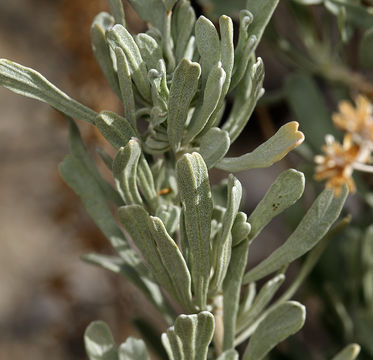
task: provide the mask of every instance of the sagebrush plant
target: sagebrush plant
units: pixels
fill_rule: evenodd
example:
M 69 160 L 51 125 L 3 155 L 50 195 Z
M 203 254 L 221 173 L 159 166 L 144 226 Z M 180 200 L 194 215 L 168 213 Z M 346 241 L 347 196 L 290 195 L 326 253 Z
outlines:
M 93 51 L 111 87 L 124 104 L 124 117 L 109 111 L 97 113 L 72 99 L 33 70 L 4 59 L 0 59 L 0 84 L 17 93 L 43 101 L 65 114 L 70 124 L 70 153 L 59 166 L 62 178 L 81 198 L 88 212 L 117 252 L 117 256 L 86 254 L 84 260 L 125 276 L 139 288 L 170 325 L 161 338 L 170 360 L 239 359 L 235 347 L 249 339 L 242 356 L 244 360 L 263 359 L 274 346 L 299 330 L 305 322 L 305 307 L 301 304 L 290 300 L 319 254 L 317 245 L 345 225 L 346 219 L 328 231 L 338 218 L 348 193 L 347 186 L 342 187 L 338 194 L 327 188 L 320 194 L 290 237 L 268 257 L 245 273 L 249 246 L 271 219 L 296 202 L 302 195 L 305 181 L 302 173 L 292 169 L 281 173 L 250 216 L 240 211 L 242 189 L 239 180 L 231 175 L 218 186 L 210 186 L 208 170 L 214 167 L 231 172 L 271 166 L 304 140 L 296 122 L 286 124 L 271 138 L 251 152 L 236 158 L 225 157 L 231 145 L 241 133 L 263 92 L 264 67 L 261 58 L 255 59 L 255 50 L 279 0 L 249 0 L 245 9 L 241 10 L 237 46 L 233 45 L 233 22 L 228 16 L 220 16 L 218 31 L 210 20 L 202 16 L 197 19 L 194 11 L 188 0 L 129 0 L 140 17 L 150 25 L 146 32 L 133 36 L 127 31 L 124 11 L 120 0 L 109 0 L 112 15 L 102 12 L 95 18 L 91 30 Z M 106 324 L 98 320 L 89 326 L 85 335 L 86 350 L 90 359 L 149 359 L 145 342 L 129 337 L 118 349 Z M 85 148 L 73 118 L 83 120 L 95 126 L 118 152 L 114 158 L 101 151 L 100 156 L 113 174 L 116 190 L 103 179 Z M 298 276 L 279 299 L 271 301 L 284 280 L 287 266 L 315 247 Z M 334 358 L 340 360 L 355 359 L 359 350 L 358 345 L 351 344 Z M 223 122 L 227 96 L 233 97 L 233 107 Z M 118 206 L 119 225 L 111 212 L 109 204 Z M 255 283 L 270 276 L 257 293 Z M 138 125 L 140 119 L 148 126 L 141 132 Z M 131 239 L 136 249 L 127 240 L 121 225 Z M 175 308 L 182 309 L 183 314 L 177 314 Z

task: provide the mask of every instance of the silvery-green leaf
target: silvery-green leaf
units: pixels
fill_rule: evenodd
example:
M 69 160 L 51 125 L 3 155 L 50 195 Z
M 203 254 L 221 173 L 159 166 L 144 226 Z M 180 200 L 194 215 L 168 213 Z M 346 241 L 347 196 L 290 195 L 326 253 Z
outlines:
M 150 270 L 157 282 L 167 290 L 170 294 L 175 295 L 171 279 L 164 265 L 157 249 L 157 246 L 153 238 L 149 228 L 149 215 L 143 207 L 139 205 L 129 205 L 119 208 L 118 212 L 120 220 L 124 227 L 143 256 Z
M 256 46 L 258 45 L 261 39 L 265 29 L 275 10 L 280 0 L 263 0 L 259 1 L 255 0 L 247 0 L 247 8 L 252 14 L 254 19 L 253 22 L 248 29 L 248 36 L 255 35 L 257 41 L 254 47 L 253 51 L 255 51 Z
M 238 212 L 231 230 L 232 238 L 232 247 L 236 246 L 242 241 L 246 238 L 247 238 L 251 230 L 251 224 L 247 222 L 247 216 L 246 214 L 242 212 Z
M 190 249 L 188 241 L 187 233 L 185 225 L 185 219 L 184 212 L 181 208 L 180 217 L 180 223 L 179 227 L 180 235 L 180 247 L 183 255 L 187 263 L 189 269 L 191 269 L 190 253 Z
M 82 255 L 82 260 L 94 265 L 99 266 L 105 269 L 121 275 L 131 280 L 144 294 L 159 310 L 163 315 L 168 324 L 173 323 L 174 315 L 173 311 L 163 295 L 159 286 L 154 281 L 152 275 L 139 258 L 136 263 L 129 265 L 122 259 L 117 257 L 91 253 Z
M 216 65 L 221 59 L 221 53 L 219 36 L 217 31 L 213 23 L 204 16 L 200 16 L 195 24 L 195 31 L 196 43 L 198 51 L 201 57 L 202 78 L 203 90 L 210 72 Z
M 213 315 L 206 311 L 204 311 L 197 314 L 187 315 L 179 315 L 176 320 L 174 327 L 175 335 L 181 339 L 183 359 L 194 360 L 206 360 L 207 356 L 208 347 L 211 341 L 214 331 L 215 324 Z
M 156 208 L 157 202 L 157 193 L 155 189 L 154 179 L 149 165 L 144 155 L 141 155 L 138 166 L 137 171 L 137 181 L 138 187 L 141 193 L 152 210 Z
M 192 294 L 191 293 L 191 277 L 185 261 L 174 240 L 169 235 L 160 218 L 150 216 L 148 223 L 150 231 L 157 246 L 157 249 L 164 265 L 164 266 L 168 273 L 177 297 L 181 303 L 189 309 L 191 309 Z
M 212 207 L 212 203 L 210 187 L 207 168 L 200 154 L 195 153 L 183 155 L 177 162 L 176 169 L 177 183 L 184 213 L 185 221 L 185 225 L 188 241 L 190 256 L 192 281 L 194 289 L 194 295 L 196 298 L 196 304 L 203 310 L 206 305 L 206 299 L 210 274 L 210 238 Z
M 233 31 L 233 23 L 230 17 L 224 15 L 219 18 L 219 23 L 221 38 L 220 46 L 221 50 L 221 63 L 226 75 L 219 102 L 209 120 L 207 124 L 203 129 L 202 134 L 206 133 L 209 129 L 218 125 L 219 118 L 221 114 L 221 109 L 226 105 L 224 100 L 229 90 L 234 63 L 234 54 Z
M 148 70 L 157 68 L 158 61 L 162 58 L 162 49 L 154 38 L 145 33 L 139 33 L 135 38 L 136 43 L 145 62 Z
M 169 91 L 167 83 L 167 78 L 166 65 L 163 59 L 160 59 L 157 64 L 157 69 L 151 69 L 148 74 L 148 78 L 151 85 L 152 99 L 153 103 L 153 107 L 151 113 L 151 122 L 155 129 L 160 123 L 164 122 L 167 118 L 167 111 L 168 105 Z M 165 140 L 168 139 L 166 135 Z
M 251 225 L 251 231 L 249 237 L 252 241 L 270 221 L 276 216 L 292 205 L 302 196 L 305 185 L 305 179 L 303 173 L 297 171 L 293 169 L 289 169 L 280 174 L 250 216 L 248 221 Z
M 168 233 L 173 234 L 177 229 L 179 225 L 180 219 L 180 209 L 178 206 L 171 204 L 162 204 L 157 208 L 156 212 L 156 216 L 160 218 L 164 224 L 166 228 Z
M 143 145 L 144 151 L 148 153 L 153 155 L 162 154 L 170 149 L 170 145 L 168 141 L 165 141 L 157 139 L 152 136 L 151 136 L 146 139 L 144 144 Z
M 118 355 L 117 348 L 108 325 L 102 321 L 93 321 L 87 328 L 84 335 L 84 339 L 86 351 L 90 360 L 118 360 Z
M 40 74 L 34 70 L 5 59 L 0 59 L 0 85 L 18 94 L 28 97 L 33 98 L 46 103 L 70 117 L 86 121 L 89 123 L 93 124 L 96 117 L 97 113 L 91 109 L 83 105 L 71 98 L 56 87 Z
M 253 14 L 248 10 L 244 9 L 240 11 L 240 20 L 239 35 L 237 45 L 234 54 L 234 65 L 232 79 L 230 86 L 230 91 L 232 91 L 237 85 L 246 71 L 247 66 L 246 57 L 248 61 L 248 55 L 252 53 L 250 47 L 254 46 L 253 41 L 257 41 L 255 35 L 252 35 L 249 39 L 248 30 L 249 26 L 253 23 Z
M 129 1 L 141 18 L 143 20 L 149 23 L 160 31 L 162 31 L 164 27 L 164 20 L 166 12 L 166 9 L 162 0 L 129 0 Z
M 266 317 L 261 321 L 251 338 L 243 356 L 243 360 L 261 360 L 274 347 L 281 342 L 301 329 L 305 320 L 305 307 L 299 303 L 295 302 L 286 302 L 281 304 L 268 313 Z
M 332 13 L 337 16 L 340 11 L 340 7 L 346 7 L 346 12 L 347 22 L 350 23 L 356 27 L 361 28 L 365 28 L 367 29 L 373 27 L 373 14 L 370 7 L 363 6 L 359 3 L 354 3 L 348 2 L 344 0 L 324 0 L 324 4 L 325 8 L 329 10 Z
M 217 360 L 237 360 L 239 359 L 239 355 L 237 351 L 233 349 L 231 349 L 226 351 L 219 356 Z
M 229 133 L 216 127 L 212 127 L 201 139 L 200 144 L 200 152 L 205 161 L 206 165 L 209 169 L 213 167 L 216 163 L 222 159 L 229 149 L 230 143 Z
M 168 104 L 168 133 L 169 141 L 174 151 L 178 151 L 184 133 L 185 125 L 187 118 L 190 104 L 197 90 L 198 82 L 201 73 L 201 69 L 198 63 L 194 63 L 188 60 L 183 59 L 176 68 L 174 73 L 170 90 Z
M 134 338 L 135 337 L 128 337 L 125 343 L 121 344 L 119 348 L 119 360 L 149 360 L 150 358 L 145 344 L 143 340 Z
M 282 274 L 280 274 L 266 282 L 260 290 L 255 299 L 250 307 L 246 312 L 240 311 L 240 315 L 238 319 L 236 331 L 239 332 L 248 327 L 252 325 L 258 318 L 262 312 L 272 299 L 275 294 L 284 281 L 286 277 Z
M 223 307 L 224 331 L 223 350 L 228 350 L 233 348 L 236 328 L 237 317 L 239 306 L 242 278 L 246 267 L 249 243 L 247 239 L 239 245 L 232 249 L 232 253 L 227 273 L 223 285 Z
M 137 263 L 137 257 L 134 251 L 132 250 L 122 232 L 116 223 L 107 203 L 105 196 L 93 175 L 89 171 L 84 163 L 72 155 L 68 155 L 59 166 L 59 171 L 62 177 L 65 181 L 81 199 L 88 213 L 103 233 L 109 240 L 111 244 L 120 256 L 129 264 L 133 265 Z
M 217 163 L 216 167 L 223 170 L 234 172 L 246 170 L 254 168 L 259 168 L 268 167 L 280 160 L 289 152 L 302 143 L 304 139 L 304 136 L 302 132 L 298 131 L 298 123 L 294 121 L 284 125 L 269 139 L 264 143 L 259 146 L 253 151 L 239 157 L 231 158 L 225 158 Z
M 123 51 L 126 57 L 130 71 L 131 77 L 135 84 L 137 89 L 141 95 L 146 101 L 150 100 L 150 87 L 147 78 L 147 71 L 145 63 L 141 56 L 140 51 L 138 47 L 131 34 L 122 25 L 116 24 L 112 29 L 107 32 L 107 37 L 112 48 L 120 47 Z
M 231 91 L 236 88 L 236 87 L 242 79 L 244 76 L 249 63 L 250 58 L 252 57 L 253 51 L 254 48 L 257 42 L 255 35 L 252 35 L 246 42 L 242 54 L 238 60 L 235 56 L 235 66 L 231 81 L 229 90 Z
M 120 24 L 125 27 L 126 25 L 125 14 L 124 12 L 122 0 L 108 0 L 110 9 L 110 11 L 114 17 L 115 21 L 115 23 Z
M 86 169 L 91 175 L 95 180 L 108 200 L 119 206 L 119 205 L 123 205 L 123 201 L 121 199 L 119 195 L 113 188 L 110 184 L 105 181 L 99 172 L 94 162 L 89 155 L 87 150 L 84 145 L 78 128 L 72 119 L 68 119 L 69 121 L 69 147 L 70 153 L 84 165 Z
M 365 32 L 362 39 L 361 40 L 359 46 L 359 59 L 360 63 L 364 68 L 371 69 L 373 68 L 373 52 L 371 44 L 373 43 L 373 27 L 372 27 Z
M 126 145 L 131 138 L 136 136 L 136 132 L 127 120 L 120 116 L 115 113 L 107 111 L 102 111 L 95 119 L 95 124 L 107 141 L 113 146 L 118 149 Z
M 356 359 L 360 352 L 360 346 L 357 344 L 350 344 L 347 346 L 336 355 L 331 359 L 333 360 L 352 360 Z
M 164 26 L 162 30 L 162 39 L 163 37 L 162 44 L 163 52 L 167 65 L 167 69 L 169 73 L 173 72 L 175 68 L 176 62 L 174 54 L 174 45 L 172 35 L 172 28 L 171 24 L 172 20 L 172 11 L 166 11 L 165 15 L 164 16 Z
M 218 105 L 221 97 L 224 84 L 226 76 L 225 71 L 223 70 L 221 62 L 219 62 L 210 71 L 204 91 L 203 99 L 198 106 L 193 115 L 185 137 L 185 143 L 188 143 L 201 132 L 208 122 L 211 116 Z
M 331 134 L 335 133 L 335 128 L 330 120 L 331 116 L 330 112 L 328 109 L 323 92 L 318 87 L 316 82 L 311 76 L 300 73 L 287 76 L 285 83 L 285 89 L 286 97 L 291 109 L 300 125 L 301 126 L 306 138 L 306 143 L 310 144 L 314 151 L 319 151 L 324 144 L 324 140 L 325 134 Z
M 113 159 L 109 154 L 99 147 L 97 147 L 96 150 L 98 154 L 106 166 L 108 170 L 112 171 L 112 165 Z
M 112 60 L 110 52 L 110 48 L 106 40 L 105 32 L 109 29 L 114 25 L 114 18 L 109 14 L 105 12 L 100 12 L 94 19 L 91 28 L 91 39 L 93 52 L 109 84 L 113 90 L 117 95 L 120 99 L 120 92 L 117 74 L 114 69 Z
M 232 243 L 231 242 L 231 229 L 232 227 L 240 206 L 242 195 L 242 187 L 240 181 L 230 174 L 228 182 L 228 198 L 226 211 L 225 211 L 222 223 L 222 228 L 218 235 L 217 240 L 213 247 L 213 261 L 214 273 L 210 283 L 210 291 L 213 293 L 219 291 L 223 283 L 230 260 Z
M 186 50 L 190 41 L 191 35 L 193 31 L 196 20 L 195 12 L 189 1 L 185 0 L 180 0 L 173 12 L 172 25 L 175 48 L 175 53 L 177 62 L 178 62 L 185 57 Z
M 326 233 L 330 227 L 338 217 L 348 194 L 347 187 L 344 187 L 341 194 L 337 197 L 334 196 L 334 192 L 330 189 L 326 189 L 320 194 L 294 231 L 283 245 L 276 250 L 268 257 L 258 265 L 248 272 L 244 277 L 244 283 L 253 282 L 273 272 L 290 263 L 304 254 L 316 245 L 319 241 Z
M 127 205 L 134 204 L 142 204 L 143 202 L 138 190 L 137 183 L 137 172 L 138 164 L 141 154 L 141 148 L 137 140 L 134 139 L 129 141 L 125 147 L 120 148 L 113 161 L 113 174 L 116 186 L 122 198 Z
M 231 139 L 231 144 L 235 141 L 242 131 L 248 122 L 257 102 L 264 93 L 264 89 L 262 88 L 264 77 L 264 67 L 262 59 L 258 58 L 256 63 L 251 66 L 247 66 L 246 72 L 243 78 L 240 82 L 238 86 L 232 110 L 227 120 L 223 126 L 223 130 L 228 131 Z
M 121 48 L 117 47 L 114 50 L 116 58 L 118 70 L 117 69 L 118 74 L 121 98 L 124 105 L 125 115 L 126 118 L 134 129 L 136 129 L 136 112 L 135 101 L 132 84 L 132 80 L 130 71 L 126 56 Z
M 172 326 L 164 333 L 162 334 L 161 339 L 163 345 L 168 355 L 169 359 L 170 360 L 184 360 L 184 357 L 182 351 L 182 344 L 180 339 L 175 333 L 174 326 Z
M 239 312 L 238 315 L 238 319 L 240 318 L 241 314 L 246 313 L 250 309 L 252 305 L 257 292 L 256 291 L 256 283 L 250 283 L 245 291 L 240 302 Z
M 165 5 L 165 7 L 167 11 L 171 11 L 175 4 L 178 0 L 162 0 Z

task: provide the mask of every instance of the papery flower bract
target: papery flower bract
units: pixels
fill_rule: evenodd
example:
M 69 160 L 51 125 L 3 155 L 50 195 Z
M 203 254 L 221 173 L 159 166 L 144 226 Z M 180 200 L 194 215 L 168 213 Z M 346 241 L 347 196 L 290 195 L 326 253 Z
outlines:
M 355 184 L 352 178 L 353 169 L 353 165 L 359 155 L 360 148 L 352 143 L 351 136 L 347 133 L 344 138 L 343 144 L 338 143 L 332 135 L 328 135 L 325 137 L 326 143 L 322 148 L 325 155 L 319 155 L 315 156 L 316 168 L 315 179 L 321 181 L 319 180 L 329 179 L 325 185 L 329 188 L 333 188 L 337 197 L 340 193 L 342 188 L 345 184 L 348 186 L 350 192 L 355 192 L 356 188 Z
M 357 143 L 368 142 L 373 141 L 373 105 L 366 96 L 358 95 L 355 100 L 356 108 L 348 101 L 341 101 L 339 104 L 339 112 L 333 114 L 332 119 L 336 126 L 347 133 L 351 134 L 353 141 Z

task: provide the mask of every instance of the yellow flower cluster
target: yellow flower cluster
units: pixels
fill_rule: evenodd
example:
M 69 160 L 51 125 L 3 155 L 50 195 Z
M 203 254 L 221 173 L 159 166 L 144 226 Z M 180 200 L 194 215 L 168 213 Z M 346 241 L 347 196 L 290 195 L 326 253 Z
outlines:
M 353 171 L 357 170 L 369 172 L 373 172 L 373 166 L 369 165 L 371 161 L 371 154 L 373 150 L 373 105 L 365 96 L 359 95 L 355 100 L 355 108 L 349 101 L 342 101 L 339 105 L 339 112 L 334 114 L 332 118 L 334 123 L 337 127 L 345 132 L 343 145 L 336 141 L 332 135 L 326 135 L 326 144 L 322 148 L 324 155 L 316 155 L 315 160 L 317 165 L 315 176 L 315 180 L 323 180 L 328 179 L 326 186 L 334 189 L 336 195 L 338 196 L 341 191 L 342 187 L 346 184 L 351 192 L 356 192 L 356 187 L 352 177 Z

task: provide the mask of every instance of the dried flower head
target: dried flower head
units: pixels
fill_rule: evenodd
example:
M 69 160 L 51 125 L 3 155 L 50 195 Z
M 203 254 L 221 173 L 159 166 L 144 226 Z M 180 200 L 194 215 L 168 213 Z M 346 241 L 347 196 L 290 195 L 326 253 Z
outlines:
M 368 142 L 373 142 L 373 105 L 366 96 L 358 95 L 355 100 L 356 108 L 348 101 L 341 101 L 339 105 L 339 113 L 333 114 L 333 121 L 338 128 L 351 134 L 353 141 L 357 143 Z
M 326 179 L 328 179 L 326 186 L 335 190 L 335 194 L 338 195 L 345 184 L 348 186 L 350 192 L 355 192 L 356 189 L 355 184 L 352 178 L 353 169 L 353 165 L 359 155 L 359 146 L 353 144 L 351 140 L 351 136 L 347 134 L 344 138 L 343 145 L 336 141 L 332 135 L 328 135 L 325 137 L 326 143 L 322 148 L 325 155 L 319 155 L 315 156 L 316 168 L 315 179 L 319 181 Z

